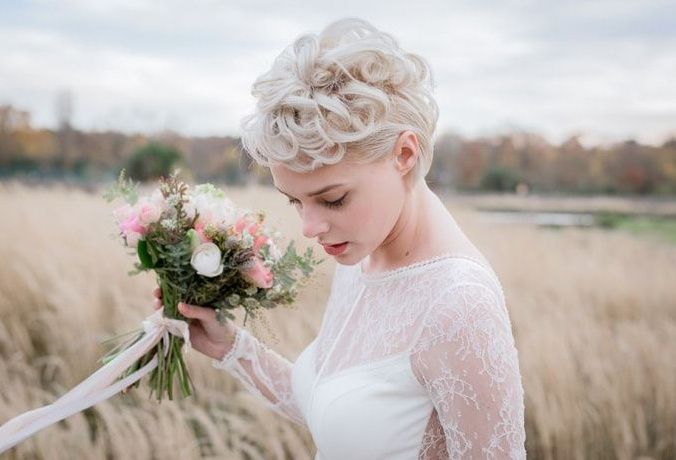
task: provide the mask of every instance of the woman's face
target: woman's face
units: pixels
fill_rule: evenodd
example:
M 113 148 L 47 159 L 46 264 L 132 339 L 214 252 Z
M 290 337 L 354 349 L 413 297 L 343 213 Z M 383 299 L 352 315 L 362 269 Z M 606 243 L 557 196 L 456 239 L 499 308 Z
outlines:
M 396 169 L 393 157 L 389 156 L 376 162 L 362 165 L 344 160 L 334 165 L 325 165 L 312 172 L 302 173 L 295 172 L 282 165 L 275 165 L 270 168 L 276 188 L 287 197 L 302 219 L 302 229 L 304 236 L 326 246 L 348 243 L 338 248 L 325 248 L 326 252 L 335 257 L 337 262 L 346 265 L 353 265 L 377 249 L 387 238 L 401 214 L 406 195 L 406 189 L 403 175 Z

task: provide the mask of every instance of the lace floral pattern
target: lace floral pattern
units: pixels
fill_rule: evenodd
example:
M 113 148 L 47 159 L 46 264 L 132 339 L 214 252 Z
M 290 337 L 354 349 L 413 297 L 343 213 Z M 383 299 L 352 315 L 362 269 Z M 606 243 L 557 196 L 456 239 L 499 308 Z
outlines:
M 232 375 L 250 392 L 256 396 L 273 411 L 294 422 L 307 428 L 303 417 L 295 400 L 291 385 L 291 374 L 294 364 L 289 360 L 268 347 L 253 336 L 245 329 L 237 326 L 237 333 L 233 347 L 221 360 L 212 360 L 212 367 L 227 371 Z
M 496 279 L 488 271 L 476 270 L 449 286 L 428 314 L 422 331 L 412 350 L 412 367 L 416 376 L 428 393 L 435 407 L 434 419 L 423 441 L 420 458 L 500 458 L 525 459 L 525 439 L 523 395 L 517 353 L 503 296 Z M 447 444 L 441 447 L 436 434 L 442 430 Z

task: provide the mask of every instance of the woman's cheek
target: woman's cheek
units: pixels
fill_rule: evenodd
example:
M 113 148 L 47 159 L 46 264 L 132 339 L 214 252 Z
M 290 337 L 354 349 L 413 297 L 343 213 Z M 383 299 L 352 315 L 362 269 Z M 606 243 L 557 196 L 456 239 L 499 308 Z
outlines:
M 354 236 L 359 237 L 373 238 L 376 234 L 380 233 L 380 226 L 384 224 L 381 213 L 383 211 L 376 206 L 372 207 L 367 207 L 355 208 L 348 221 L 351 222 L 356 232 Z

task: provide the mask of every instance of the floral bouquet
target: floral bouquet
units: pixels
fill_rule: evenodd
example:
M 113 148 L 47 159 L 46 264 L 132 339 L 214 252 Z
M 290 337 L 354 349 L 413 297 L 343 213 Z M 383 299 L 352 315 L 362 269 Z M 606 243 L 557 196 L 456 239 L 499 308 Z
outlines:
M 103 195 L 111 202 L 116 196 L 123 196 L 127 203 L 114 211 L 125 245 L 133 249 L 139 260 L 132 274 L 147 270 L 155 271 L 165 305 L 143 321 L 142 331 L 133 331 L 125 335 L 135 334 L 131 340 L 116 347 L 103 358 L 104 365 L 86 379 L 52 403 L 20 414 L 0 426 L 0 454 L 44 428 L 139 384 L 140 380 L 150 373 L 151 394 L 156 391 L 159 402 L 166 391 L 171 400 L 173 380 L 177 377 L 183 396 L 190 396 L 192 384 L 182 354 L 190 348 L 189 328 L 185 318 L 176 310 L 179 302 L 192 303 L 215 308 L 220 322 L 235 318 L 231 311 L 240 307 L 246 310 L 245 320 L 263 310 L 293 302 L 299 285 L 309 277 L 315 265 L 321 262 L 313 259 L 309 248 L 303 256 L 296 255 L 292 241 L 282 253 L 278 248 L 278 233 L 271 232 L 264 224 L 264 216 L 238 208 L 211 184 L 198 185 L 192 190 L 177 178 L 178 171 L 161 180 L 161 187 L 149 196 L 139 198 L 134 184 L 126 180 L 123 169 L 117 183 Z
M 127 203 L 113 211 L 124 243 L 139 256 L 133 274 L 153 270 L 162 293 L 163 310 L 157 312 L 156 320 L 161 320 L 160 315 L 171 320 L 188 320 L 176 309 L 179 302 L 214 308 L 219 323 L 236 318 L 230 311 L 242 307 L 245 311 L 244 325 L 249 316 L 256 316 L 261 310 L 292 303 L 295 299 L 299 285 L 309 278 L 315 265 L 321 262 L 313 259 L 311 248 L 302 256 L 297 255 L 292 241 L 283 253 L 279 249 L 279 232 L 272 233 L 264 224 L 264 215 L 239 208 L 212 184 L 199 184 L 192 189 L 178 178 L 178 169 L 168 179 L 160 178 L 160 187 L 148 196 L 139 197 L 135 185 L 127 179 L 123 168 L 116 183 L 103 196 L 109 201 L 122 196 Z M 120 378 L 128 376 L 157 357 L 158 363 L 150 377 L 151 392 L 156 391 L 159 402 L 165 393 L 173 400 L 173 377 L 177 377 L 183 396 L 190 396 L 192 384 L 183 358 L 184 346 L 190 347 L 186 326 L 178 325 L 182 332 L 169 334 L 123 373 Z M 106 364 L 148 334 L 145 330 L 137 333 L 132 340 L 111 350 L 102 360 Z M 132 386 L 140 385 L 138 379 Z

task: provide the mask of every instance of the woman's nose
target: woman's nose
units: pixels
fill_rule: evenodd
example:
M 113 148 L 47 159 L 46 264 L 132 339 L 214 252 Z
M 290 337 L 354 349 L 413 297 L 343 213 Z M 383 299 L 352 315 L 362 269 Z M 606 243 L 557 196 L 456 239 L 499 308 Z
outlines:
M 303 235 L 308 238 L 315 238 L 316 236 L 327 232 L 329 228 L 329 223 L 322 219 L 321 215 L 313 215 L 306 212 L 303 217 Z

